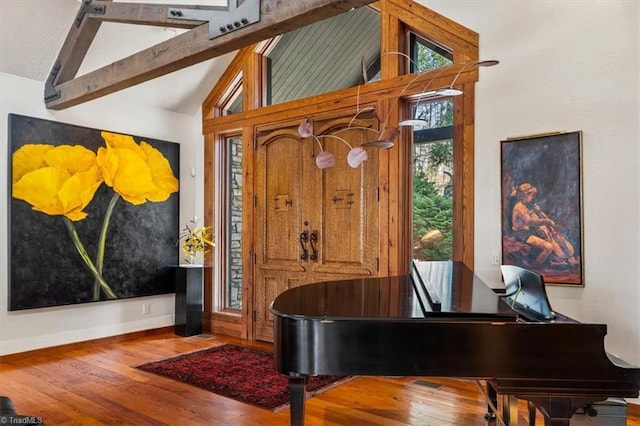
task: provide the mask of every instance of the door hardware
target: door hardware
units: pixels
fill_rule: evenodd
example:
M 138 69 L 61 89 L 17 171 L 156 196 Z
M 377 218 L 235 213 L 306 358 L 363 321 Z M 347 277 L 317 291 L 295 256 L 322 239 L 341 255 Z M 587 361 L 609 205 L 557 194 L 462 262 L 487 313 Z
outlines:
M 319 239 L 317 230 L 313 230 L 311 233 L 310 238 L 310 243 L 312 252 L 310 256 L 310 260 L 313 261 L 317 261 L 318 259 L 318 251 L 316 247 L 316 243 L 317 243 Z
M 348 199 L 347 204 L 352 205 L 350 204 L 354 204 L 353 197 L 355 194 L 351 192 L 347 194 Z
M 288 207 L 293 205 L 293 200 L 288 198 L 288 194 L 283 194 L 281 195 L 277 195 L 274 199 L 274 208 L 275 210 L 284 211 L 288 211 Z M 282 202 L 285 206 L 282 206 L 278 203 Z
M 334 205 L 334 208 L 339 209 L 350 209 L 355 202 L 354 199 L 356 197 L 356 193 L 348 188 L 343 189 L 336 189 L 334 194 L 331 199 Z
M 309 256 L 308 254 L 308 250 L 306 246 L 306 244 L 309 240 L 309 235 L 308 231 L 305 230 L 300 234 L 299 239 L 300 244 L 302 252 L 300 256 L 301 261 L 302 260 L 307 260 Z

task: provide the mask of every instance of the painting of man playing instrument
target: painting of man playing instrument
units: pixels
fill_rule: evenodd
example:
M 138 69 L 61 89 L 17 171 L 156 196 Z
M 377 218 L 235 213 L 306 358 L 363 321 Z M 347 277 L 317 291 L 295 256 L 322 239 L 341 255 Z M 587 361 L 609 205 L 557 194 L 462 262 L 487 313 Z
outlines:
M 582 231 L 581 220 L 580 131 L 506 140 L 501 142 L 502 166 L 502 254 L 503 264 L 517 265 L 541 274 L 547 283 L 574 285 L 582 285 L 582 255 L 581 251 Z

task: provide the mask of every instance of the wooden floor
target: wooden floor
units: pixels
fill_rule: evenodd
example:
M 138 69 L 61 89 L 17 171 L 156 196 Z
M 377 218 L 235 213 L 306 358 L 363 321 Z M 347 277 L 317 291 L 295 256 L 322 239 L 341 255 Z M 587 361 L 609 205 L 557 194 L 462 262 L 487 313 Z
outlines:
M 47 425 L 250 425 L 289 425 L 289 409 L 277 413 L 254 407 L 190 386 L 135 369 L 136 365 L 229 342 L 239 344 L 270 349 L 270 345 L 219 336 L 179 337 L 167 331 L 161 333 L 139 336 L 132 340 L 103 342 L 98 345 L 71 345 L 63 350 L 53 349 L 22 355 L 4 357 L 0 367 L 0 394 L 11 397 L 18 414 L 41 417 Z M 357 377 L 350 381 L 309 399 L 306 405 L 306 425 L 469 426 L 491 424 L 484 420 L 485 408 L 484 398 L 473 381 L 412 377 L 394 378 Z M 627 425 L 640 426 L 639 417 L 629 417 Z M 520 424 L 524 424 L 525 409 L 522 404 Z M 537 424 L 543 424 L 539 417 Z

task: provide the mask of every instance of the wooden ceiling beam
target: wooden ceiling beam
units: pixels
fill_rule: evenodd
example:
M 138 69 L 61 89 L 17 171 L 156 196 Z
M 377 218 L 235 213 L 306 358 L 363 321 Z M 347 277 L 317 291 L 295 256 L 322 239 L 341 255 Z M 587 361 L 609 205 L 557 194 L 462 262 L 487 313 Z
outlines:
M 210 59 L 272 37 L 371 3 L 376 0 L 260 0 L 260 21 L 211 39 L 207 23 L 167 18 L 168 10 L 187 6 L 141 4 L 135 3 L 113 3 L 109 0 L 92 1 L 86 0 L 82 8 L 92 5 L 92 9 L 78 15 L 79 19 L 70 30 L 45 87 L 45 102 L 48 109 L 60 110 L 92 100 Z M 187 32 L 79 77 L 75 76 L 101 23 L 107 21 L 134 24 L 190 28 Z M 217 9 L 209 7 L 188 6 L 189 9 Z
M 90 19 L 84 19 L 87 14 L 87 4 L 83 4 L 80 9 L 74 23 L 69 31 L 62 47 L 55 62 L 45 87 L 45 103 L 48 96 L 54 96 L 54 89 L 51 84 L 54 79 L 61 81 L 67 81 L 73 78 L 77 73 L 86 54 L 100 27 L 101 21 Z M 102 3 L 110 3 L 112 0 L 106 0 Z M 100 10 L 93 8 L 92 11 Z
M 60 91 L 54 86 L 74 79 L 102 23 L 107 22 L 190 29 L 203 24 L 203 21 L 197 21 L 168 18 L 171 5 L 157 5 L 134 3 L 114 3 L 110 0 L 99 0 L 95 1 L 85 1 L 82 5 L 62 47 L 45 86 L 45 102 L 49 102 L 60 96 Z M 191 6 L 192 9 L 220 10 L 225 8 Z

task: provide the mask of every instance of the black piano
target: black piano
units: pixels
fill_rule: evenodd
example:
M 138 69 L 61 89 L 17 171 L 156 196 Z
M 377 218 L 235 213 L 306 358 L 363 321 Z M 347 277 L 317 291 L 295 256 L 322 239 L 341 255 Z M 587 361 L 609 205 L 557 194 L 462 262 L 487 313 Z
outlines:
M 633 398 L 639 395 L 640 369 L 629 366 L 607 354 L 604 347 L 606 325 L 581 323 L 551 310 L 543 288 L 529 288 L 517 275 L 507 286 L 506 294 L 497 294 L 463 264 L 458 262 L 413 262 L 410 275 L 355 279 L 316 283 L 289 289 L 278 296 L 270 306 L 274 317 L 274 353 L 276 369 L 288 378 L 291 397 L 291 425 L 304 424 L 305 382 L 310 375 L 418 376 L 447 377 L 486 380 L 491 390 L 499 395 L 510 395 L 527 401 L 544 415 L 546 425 L 567 425 L 576 409 L 610 398 Z

